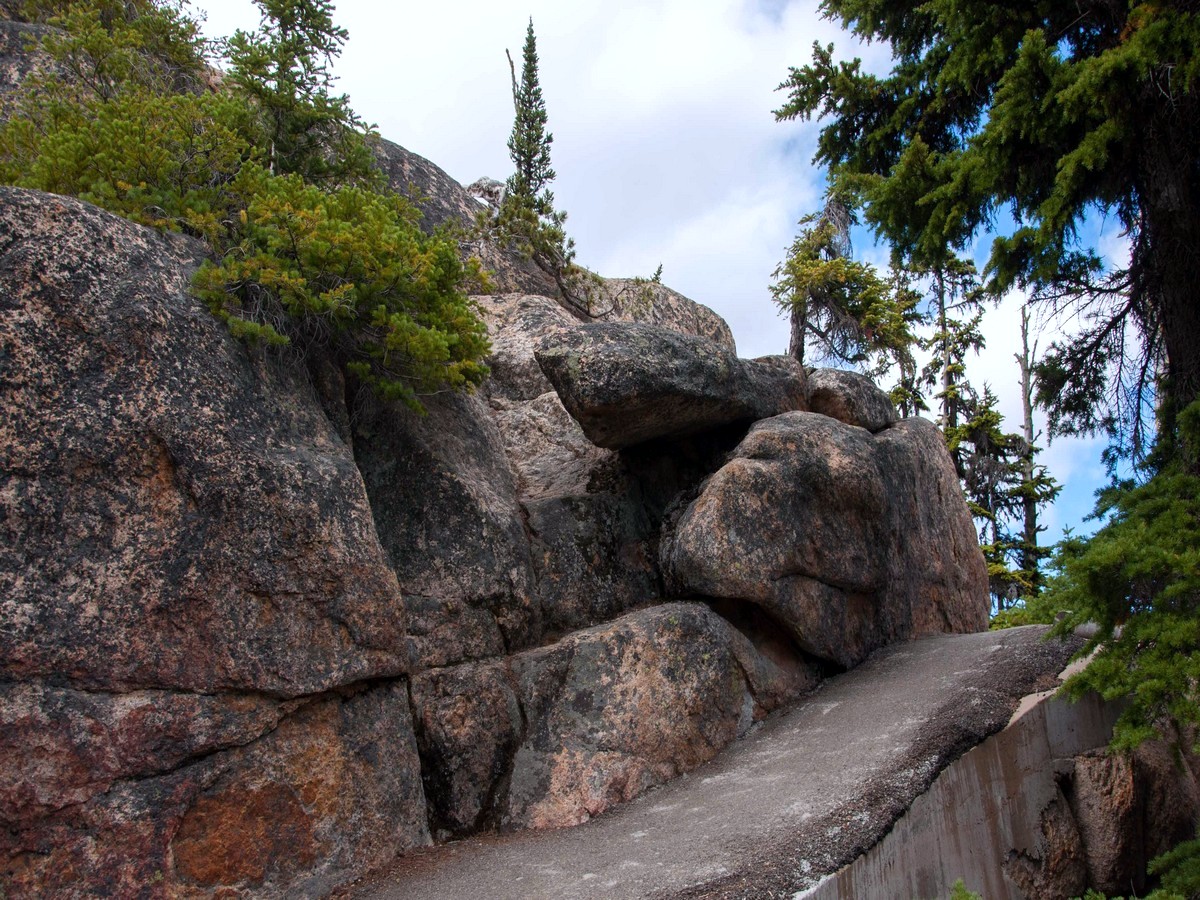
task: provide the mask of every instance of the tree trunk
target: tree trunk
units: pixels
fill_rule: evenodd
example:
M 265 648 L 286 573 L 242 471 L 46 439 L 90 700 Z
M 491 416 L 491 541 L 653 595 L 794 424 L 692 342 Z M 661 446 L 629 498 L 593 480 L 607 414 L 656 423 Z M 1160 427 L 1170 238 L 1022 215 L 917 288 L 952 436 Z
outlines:
M 1031 374 L 1032 360 L 1028 336 L 1028 309 L 1022 305 L 1021 312 L 1021 330 L 1022 348 L 1020 354 L 1015 354 L 1019 367 L 1023 418 L 1022 433 L 1024 444 L 1021 454 L 1021 469 L 1024 485 L 1031 490 L 1034 479 L 1034 429 L 1032 395 L 1033 387 Z M 1023 515 L 1022 549 L 1020 553 L 1021 569 L 1029 574 L 1034 595 L 1040 592 L 1037 510 L 1037 499 L 1030 490 L 1022 497 Z
M 1161 97 L 1149 97 L 1159 109 L 1148 120 L 1143 145 L 1141 192 L 1144 235 L 1134 264 L 1144 266 L 1144 285 L 1157 309 L 1165 360 L 1166 385 L 1159 397 L 1161 436 L 1174 435 L 1177 414 L 1200 397 L 1200 289 L 1197 282 L 1195 256 L 1200 240 L 1200 169 L 1195 162 L 1196 147 L 1200 145 L 1200 101 L 1194 95 L 1169 92 L 1170 103 L 1164 104 Z M 1182 448 L 1195 462 L 1199 448 Z
M 800 304 L 792 307 L 790 314 L 790 337 L 788 354 L 802 364 L 804 363 L 805 340 L 806 334 L 806 304 Z

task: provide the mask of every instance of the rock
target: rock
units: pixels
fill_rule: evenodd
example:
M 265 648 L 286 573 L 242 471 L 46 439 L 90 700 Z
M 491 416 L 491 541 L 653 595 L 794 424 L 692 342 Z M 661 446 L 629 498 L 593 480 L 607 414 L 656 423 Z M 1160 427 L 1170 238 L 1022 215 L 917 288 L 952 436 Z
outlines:
M 1184 841 L 1197 836 L 1200 825 L 1200 758 L 1195 741 L 1196 731 L 1192 728 L 1190 734 L 1168 733 L 1170 740 L 1153 740 L 1145 742 L 1134 751 L 1135 778 L 1142 797 L 1142 832 L 1145 842 L 1142 854 L 1147 863 Z M 1180 745 L 1191 747 L 1190 752 L 1182 752 Z
M 777 620 L 804 651 L 847 668 L 886 643 L 932 633 L 983 630 L 987 624 L 988 598 L 986 571 L 971 521 L 940 434 L 932 424 L 916 418 L 898 424 L 876 436 L 816 413 L 792 412 L 757 423 L 726 464 L 704 486 L 698 498 L 685 509 L 662 540 L 662 564 L 669 591 L 677 596 L 697 595 L 753 602 Z
M 705 762 L 770 711 L 814 688 L 818 678 L 792 650 L 777 655 L 760 653 L 749 638 L 703 605 L 683 602 L 632 612 L 608 624 L 577 632 L 552 645 L 497 661 L 423 673 L 414 680 L 413 693 L 424 769 L 434 819 L 451 834 L 462 834 L 483 823 L 517 827 L 553 827 L 580 822 Z
M 430 232 L 444 224 L 468 227 L 473 223 L 478 212 L 485 208 L 469 194 L 467 190 L 434 163 L 386 139 L 377 139 L 371 143 L 379 166 L 391 189 L 411 200 L 422 212 L 421 227 Z
M 53 63 L 49 56 L 39 50 L 30 50 L 29 43 L 53 31 L 48 26 L 20 22 L 19 10 L 5 8 L 4 4 L 0 2 L 0 119 L 7 114 L 7 102 L 23 81 L 33 73 L 49 68 Z M 18 0 L 10 0 L 15 4 Z
M 593 444 L 567 412 L 534 358 L 534 348 L 544 336 L 578 327 L 578 321 L 558 303 L 545 297 L 510 294 L 478 298 L 493 344 L 487 390 L 492 416 L 501 433 L 525 513 L 543 625 L 550 636 L 609 620 L 636 605 L 656 599 L 660 593 L 657 566 L 657 530 L 662 510 L 678 491 L 693 485 L 716 466 L 715 460 L 678 464 L 690 452 L 678 445 L 639 450 L 636 455 L 618 454 Z M 641 306 L 630 312 L 617 307 L 610 316 L 656 313 L 679 328 L 705 329 L 720 338 L 724 325 L 711 311 L 659 286 L 659 297 L 649 311 Z
M 1110 895 L 1132 890 L 1140 892 L 1146 888 L 1146 866 L 1152 859 L 1195 835 L 1200 812 L 1200 791 L 1188 757 L 1166 740 L 1146 740 L 1130 753 L 1114 753 L 1100 749 L 1074 757 L 1070 783 L 1070 802 L 1085 848 L 1089 887 Z
M 1146 860 L 1143 855 L 1142 799 L 1135 781 L 1133 760 L 1122 755 L 1111 755 L 1102 749 L 1075 757 L 1071 782 L 1071 806 L 1086 852 L 1087 883 L 1104 894 L 1119 894 L 1131 886 L 1142 887 Z
M 880 431 L 896 422 L 898 418 L 890 398 L 867 378 L 859 373 L 833 369 L 816 369 L 808 374 L 807 389 L 808 410 L 829 416 L 847 424 L 861 427 L 873 433 Z
M 88 690 L 262 691 L 281 697 L 315 693 L 343 683 L 402 674 L 409 669 L 405 617 L 395 576 L 386 563 L 358 469 L 298 367 L 269 357 L 255 359 L 188 292 L 189 277 L 200 261 L 200 245 L 143 228 L 75 200 L 0 187 L 0 385 L 0 516 L 6 532 L 0 555 L 0 670 L 5 679 L 55 678 L 60 686 Z
M 544 625 L 549 634 L 559 635 L 612 619 L 636 605 L 657 601 L 660 596 L 657 561 L 653 548 L 654 527 L 645 510 L 621 492 L 599 491 L 590 494 L 526 501 L 525 505 Z
M 524 733 L 522 710 L 509 663 L 503 660 L 428 671 L 414 678 L 412 693 L 419 750 L 432 823 L 444 835 L 461 836 L 496 824 L 496 795 L 506 790 L 513 757 Z
M 195 799 L 181 818 L 169 848 L 177 881 L 206 890 L 224 887 L 249 888 L 258 896 L 322 895 L 353 872 L 391 860 L 399 852 L 429 843 L 418 759 L 405 684 L 395 683 L 344 699 L 335 696 L 306 707 L 261 741 L 230 756 L 227 769 Z
M 410 669 L 410 640 L 396 576 L 388 565 L 354 457 L 305 371 L 294 360 L 251 354 L 187 292 L 202 249 L 191 241 L 156 233 L 67 198 L 0 188 L 0 516 L 6 530 L 0 560 L 0 798 L 5 886 L 18 894 L 139 894 L 152 884 L 181 893 L 223 885 L 251 885 L 258 896 L 282 895 L 298 884 L 327 885 L 429 839 L 405 684 L 392 680 Z
M 535 644 L 541 639 L 542 627 L 534 588 L 529 547 L 512 475 L 506 461 L 501 437 L 479 396 L 448 393 L 425 398 L 426 416 L 391 407 L 384 408 L 365 399 L 356 414 L 355 460 L 361 472 L 381 544 L 398 579 L 408 613 L 415 663 L 422 668 L 502 655 Z
M 1002 871 L 1018 889 L 1021 897 L 1031 900 L 1054 900 L 1080 896 L 1088 886 L 1088 872 L 1082 840 L 1067 802 L 1060 792 L 1056 792 L 1054 800 L 1042 810 L 1040 819 L 1041 841 L 1037 854 L 1010 851 Z
M 735 641 L 733 628 L 702 605 L 683 604 L 662 606 L 630 614 L 609 625 L 574 633 L 553 646 L 514 657 L 513 668 L 527 721 L 526 736 L 516 754 L 503 819 L 507 827 L 554 827 L 581 822 L 708 761 L 754 721 L 754 695 L 734 648 L 745 652 L 748 642 Z M 816 683 L 810 678 L 794 687 L 793 698 Z
M 598 323 L 559 332 L 544 339 L 535 356 L 569 412 L 578 421 L 591 442 L 615 450 L 654 439 L 684 437 L 739 421 L 748 422 L 804 407 L 804 374 L 799 364 L 784 356 L 752 361 L 739 360 L 731 349 L 707 339 L 684 335 L 654 325 Z
M 625 278 L 608 278 L 604 280 L 596 304 L 606 312 L 600 318 L 605 321 L 637 322 L 658 326 L 683 334 L 707 338 L 736 353 L 735 341 L 728 324 L 718 315 L 706 306 L 695 302 L 662 284 Z
M 186 761 L 255 740 L 277 725 L 289 706 L 254 694 L 215 696 L 154 691 L 138 691 L 120 695 L 87 693 L 38 683 L 11 683 L 0 686 L 0 823 L 9 828 L 25 828 L 67 808 L 87 804 L 117 783 L 154 777 L 181 767 Z
M 136 750 L 112 785 L 95 785 L 86 799 L 68 804 L 20 829 L 0 831 L 0 858 L 4 859 L 4 886 L 16 896 L 145 896 L 148 890 L 166 896 L 198 896 L 226 888 L 249 890 L 260 897 L 319 896 L 364 867 L 389 862 L 398 852 L 428 843 L 418 763 L 404 683 L 393 683 L 347 698 L 333 696 L 307 704 L 259 737 L 241 734 L 247 745 L 212 753 L 208 745 L 224 728 L 223 742 L 237 732 L 237 705 L 217 698 L 176 698 L 163 705 L 163 697 L 136 696 L 113 701 L 108 719 L 73 719 L 75 746 L 95 753 L 89 760 L 120 761 L 122 752 Z M 186 763 L 175 767 L 187 714 L 196 727 L 217 729 L 191 742 Z M 172 727 L 143 746 L 129 740 L 152 730 L 157 721 Z M 187 708 L 190 702 L 217 713 L 211 721 Z M 107 700 L 97 699 L 69 711 L 103 709 Z M 149 755 L 164 747 L 170 755 L 158 761 Z M 104 731 L 115 723 L 128 730 Z
M 592 491 L 624 483 L 623 465 L 618 455 L 612 451 L 597 447 L 588 440 L 579 426 L 562 405 L 556 393 L 551 390 L 531 400 L 516 402 L 493 397 L 490 403 L 493 418 L 503 437 L 505 452 L 516 478 L 519 496 L 526 502 L 585 495 Z
M 493 350 L 487 362 L 491 373 L 485 387 L 488 397 L 516 401 L 531 401 L 554 389 L 535 360 L 535 350 L 546 335 L 577 326 L 581 322 L 550 297 L 516 293 L 475 297 L 487 327 Z

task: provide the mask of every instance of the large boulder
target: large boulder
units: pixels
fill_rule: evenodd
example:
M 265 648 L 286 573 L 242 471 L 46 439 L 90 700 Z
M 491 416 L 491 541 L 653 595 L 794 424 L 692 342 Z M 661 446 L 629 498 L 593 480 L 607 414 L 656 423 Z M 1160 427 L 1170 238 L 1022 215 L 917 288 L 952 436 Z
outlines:
M 418 733 L 433 821 L 448 834 L 464 834 L 479 826 L 550 827 L 579 823 L 709 760 L 757 720 L 815 686 L 818 678 L 795 652 L 761 652 L 747 636 L 702 604 L 680 602 L 633 612 L 609 624 L 577 632 L 556 643 L 502 660 L 427 672 L 416 677 L 412 686 Z
M 502 438 L 479 395 L 447 394 L 425 397 L 426 415 L 379 405 L 363 397 L 356 414 L 355 461 L 361 471 L 379 539 L 403 592 L 415 667 L 422 668 L 502 655 L 538 643 L 542 636 L 541 614 L 537 601 L 529 544 L 513 476 L 506 459 Z
M 816 369 L 808 374 L 807 391 L 808 410 L 829 416 L 847 424 L 858 426 L 874 433 L 894 424 L 898 419 L 895 409 L 889 397 L 865 376 L 855 372 L 833 369 Z
M 759 422 L 673 524 L 662 543 L 662 563 L 670 589 L 678 596 L 701 595 L 755 603 L 780 622 L 804 651 L 844 667 L 851 667 L 885 644 L 930 633 L 981 630 L 987 625 L 988 599 L 986 568 L 950 460 L 938 430 L 925 420 L 908 419 L 876 435 L 816 413 L 794 412 Z
M 660 593 L 657 560 L 657 529 L 663 509 L 677 492 L 696 483 L 717 465 L 713 460 L 687 461 L 688 449 L 676 444 L 641 448 L 636 454 L 620 453 L 594 445 L 564 407 L 535 359 L 535 349 L 545 337 L 581 327 L 579 318 L 550 297 L 504 294 L 476 298 L 488 327 L 494 350 L 489 360 L 492 375 L 485 388 L 492 417 L 500 433 L 525 515 L 542 626 L 550 637 L 609 620 L 630 608 L 657 599 Z M 603 313 L 617 321 L 649 316 L 679 329 L 694 329 L 693 338 L 716 341 L 732 352 L 727 326 L 710 310 L 658 285 L 638 285 L 637 291 L 655 290 L 652 305 L 632 303 L 624 287 L 614 287 Z
M 1074 757 L 1069 773 L 1069 799 L 1085 852 L 1089 887 L 1113 896 L 1129 889 L 1141 892 L 1145 887 L 1147 862 L 1195 835 L 1200 816 L 1200 790 L 1195 772 L 1198 760 L 1196 753 L 1181 753 L 1176 731 L 1171 741 L 1156 739 L 1146 741 L 1131 752 L 1113 753 L 1101 748 Z
M 281 704 L 250 696 L 214 698 L 145 692 L 108 697 L 43 687 L 9 688 L 0 700 L 0 746 L 6 751 L 0 767 L 0 856 L 4 888 L 14 896 L 211 896 L 214 890 L 248 891 L 259 897 L 319 896 L 362 869 L 390 861 L 399 852 L 429 843 L 424 800 L 405 684 L 396 681 L 347 698 L 333 694 L 308 703 Z
M 267 897 L 328 883 L 429 840 L 405 680 L 412 651 L 399 586 L 378 538 L 372 509 L 343 428 L 328 416 L 318 382 L 295 359 L 250 353 L 189 292 L 190 277 L 203 256 L 197 243 L 140 227 L 72 199 L 0 187 L 0 515 L 6 535 L 0 550 L 0 850 L 6 887 L 21 895 L 135 895 L 156 883 L 166 892 L 237 885 Z
M 789 357 L 771 357 L 750 361 L 739 359 L 731 348 L 711 340 L 645 324 L 596 323 L 546 336 L 535 356 L 566 407 L 593 443 L 615 450 L 655 439 L 678 439 L 737 422 L 749 422 L 806 407 L 804 370 Z
M 7 534 L 0 553 L 0 671 L 5 678 L 46 678 L 88 690 L 172 689 L 193 691 L 252 690 L 283 696 L 309 694 L 358 680 L 399 675 L 408 670 L 405 614 L 396 580 L 379 545 L 370 506 L 350 450 L 327 418 L 300 368 L 249 354 L 189 293 L 189 278 L 202 257 L 199 244 L 143 228 L 75 200 L 0 187 L 0 391 L 0 514 Z

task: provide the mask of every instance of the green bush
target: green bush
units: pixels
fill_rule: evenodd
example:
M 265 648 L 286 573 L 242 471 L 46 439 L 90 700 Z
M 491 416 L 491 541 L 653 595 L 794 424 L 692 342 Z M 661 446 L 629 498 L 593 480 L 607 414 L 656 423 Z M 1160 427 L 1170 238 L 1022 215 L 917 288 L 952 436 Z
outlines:
M 273 0 L 252 40 L 243 34 L 243 53 L 280 47 L 274 62 L 297 70 L 291 98 L 281 98 L 278 83 L 270 109 L 243 69 L 221 89 L 209 88 L 198 31 L 176 4 L 144 0 L 32 0 L 25 7 L 27 18 L 57 26 L 41 43 L 59 67 L 29 80 L 14 103 L 15 114 L 0 126 L 0 182 L 75 196 L 145 225 L 188 233 L 208 241 L 215 257 L 196 274 L 195 291 L 238 337 L 255 342 L 327 347 L 352 374 L 382 397 L 421 410 L 419 396 L 436 390 L 470 388 L 486 377 L 487 333 L 463 288 L 481 275 L 477 262 L 464 263 L 451 237 L 424 235 L 417 226 L 418 212 L 393 192 L 375 189 L 383 179 L 369 168 L 367 142 L 345 100 L 326 96 L 327 79 L 316 58 L 336 50 L 345 34 L 341 30 L 310 52 L 291 39 L 277 39 L 271 29 L 313 0 Z M 267 131 L 263 119 L 283 116 L 323 139 L 280 153 L 281 130 Z M 326 3 L 316 0 L 313 29 L 330 28 Z M 286 172 L 293 162 L 308 178 Z M 259 145 L 270 134 L 268 153 Z
M 23 114 L 0 129 L 0 180 L 8 184 L 75 196 L 145 225 L 184 231 L 217 242 L 236 202 L 230 188 L 245 163 L 256 155 L 241 133 L 248 118 L 245 107 L 231 96 L 216 94 L 158 94 L 137 87 L 105 102 L 93 99 L 71 100 L 50 92 L 23 104 Z
M 248 167 L 237 184 L 247 197 L 240 239 L 219 262 L 207 263 L 196 276 L 196 291 L 237 336 L 276 345 L 296 340 L 331 347 L 349 370 L 383 397 L 420 409 L 418 394 L 446 386 L 457 388 L 478 384 L 488 373 L 481 360 L 489 350 L 485 329 L 461 286 L 478 270 L 464 265 L 452 240 L 424 235 L 416 225 L 417 212 L 401 198 L 351 186 L 326 192 L 294 176 L 269 176 L 262 168 Z

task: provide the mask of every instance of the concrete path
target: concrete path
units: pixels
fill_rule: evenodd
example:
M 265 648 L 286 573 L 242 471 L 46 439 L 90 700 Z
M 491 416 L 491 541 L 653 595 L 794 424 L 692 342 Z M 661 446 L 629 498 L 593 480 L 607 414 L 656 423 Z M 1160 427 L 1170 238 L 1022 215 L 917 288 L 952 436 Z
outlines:
M 811 886 L 876 843 L 945 765 L 1006 724 L 1022 695 L 1052 686 L 1072 647 L 1040 640 L 1045 629 L 1033 627 L 991 633 L 931 637 L 885 649 L 851 672 L 828 681 L 798 707 L 761 725 L 709 764 L 587 824 L 568 829 L 486 836 L 409 854 L 392 867 L 349 888 L 346 896 L 398 900 L 590 900 L 596 898 L 701 897 L 786 897 Z

